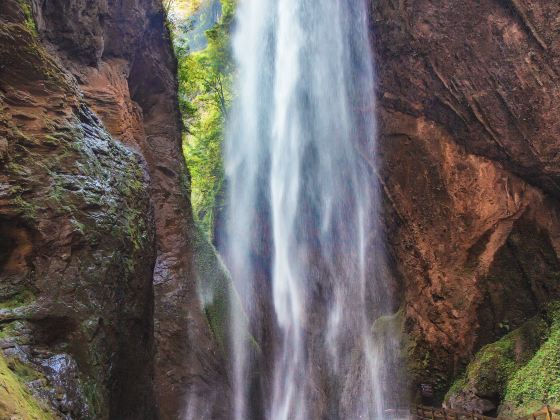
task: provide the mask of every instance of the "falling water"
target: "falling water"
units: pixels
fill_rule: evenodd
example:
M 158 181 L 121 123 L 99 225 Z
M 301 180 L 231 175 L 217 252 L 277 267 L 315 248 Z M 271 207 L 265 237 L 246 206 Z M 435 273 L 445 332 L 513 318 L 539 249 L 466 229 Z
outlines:
M 236 420 L 260 417 L 276 420 L 383 418 L 384 401 L 380 352 L 371 336 L 372 318 L 382 311 L 381 285 L 375 274 L 374 247 L 376 242 L 378 203 L 375 170 L 374 74 L 370 49 L 366 2 L 361 0 L 239 0 L 233 47 L 238 70 L 237 97 L 230 116 L 225 157 L 228 189 L 228 212 L 224 253 L 235 283 L 236 297 L 243 304 L 233 306 L 232 359 Z

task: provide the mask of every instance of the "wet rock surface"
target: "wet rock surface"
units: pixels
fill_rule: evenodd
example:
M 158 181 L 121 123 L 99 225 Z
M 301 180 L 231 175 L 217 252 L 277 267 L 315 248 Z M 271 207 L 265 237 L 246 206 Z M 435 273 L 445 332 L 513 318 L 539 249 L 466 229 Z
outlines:
M 198 298 L 192 260 L 194 229 L 187 189 L 188 177 L 181 151 L 180 121 L 176 101 L 175 66 L 160 1 L 117 2 L 4 0 L 0 5 L 0 164 L 0 343 L 5 354 L 15 357 L 42 379 L 22 380 L 39 399 L 47 400 L 56 414 L 66 418 L 179 418 L 189 395 L 205 396 L 211 390 L 219 395 L 220 404 L 208 397 L 199 401 L 200 407 L 215 417 L 226 412 L 228 397 L 222 357 Z
M 0 228 L 3 234 L 0 273 L 0 314 L 4 354 L 12 353 L 47 379 L 42 383 L 33 385 L 63 415 L 72 418 L 105 418 L 120 414 L 123 418 L 151 409 L 152 341 L 152 293 L 151 278 L 154 256 L 153 218 L 146 184 L 148 179 L 142 157 L 114 141 L 84 102 L 74 79 L 42 45 L 34 28 L 21 21 L 21 11 L 13 16 L 1 14 L 0 53 L 3 66 L 0 76 L 1 95 L 0 134 L 7 144 L 2 164 L 0 202 Z M 53 361 L 62 357 L 66 360 L 64 369 Z M 4 2 L 1 8 L 9 8 L 11 2 Z M 17 11 L 19 4 L 10 7 Z

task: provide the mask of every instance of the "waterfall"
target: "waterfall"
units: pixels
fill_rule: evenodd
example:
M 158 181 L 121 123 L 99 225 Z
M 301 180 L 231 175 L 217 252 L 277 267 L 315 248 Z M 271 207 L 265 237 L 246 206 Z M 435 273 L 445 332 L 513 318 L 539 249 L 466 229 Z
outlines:
M 366 0 L 239 0 L 233 46 L 238 73 L 235 100 L 229 119 L 226 140 L 225 161 L 228 195 L 223 252 L 233 278 L 238 305 L 232 305 L 232 362 L 235 399 L 235 419 L 263 418 L 277 420 L 383 418 L 385 388 L 380 345 L 372 340 L 371 328 L 374 317 L 384 311 L 383 282 L 376 269 L 375 257 L 378 253 L 378 187 L 375 172 L 376 166 L 373 59 L 370 48 Z

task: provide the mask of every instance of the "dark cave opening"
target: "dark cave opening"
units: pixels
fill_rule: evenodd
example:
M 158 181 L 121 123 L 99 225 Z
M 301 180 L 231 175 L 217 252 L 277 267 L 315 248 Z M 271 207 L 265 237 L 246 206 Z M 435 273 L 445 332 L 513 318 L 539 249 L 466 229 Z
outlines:
M 0 276 L 22 273 L 26 272 L 29 265 L 27 261 L 33 250 L 32 236 L 30 230 L 16 220 L 10 219 L 0 219 Z

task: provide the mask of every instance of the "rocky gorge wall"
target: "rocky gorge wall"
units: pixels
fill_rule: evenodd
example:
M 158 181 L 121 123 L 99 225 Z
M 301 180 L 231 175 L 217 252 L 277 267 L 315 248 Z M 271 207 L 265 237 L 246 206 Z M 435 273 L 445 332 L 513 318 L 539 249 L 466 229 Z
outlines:
M 196 234 L 188 196 L 188 175 L 181 152 L 181 128 L 176 99 L 175 64 L 160 2 L 156 0 L 0 0 L 0 378 L 0 402 L 7 389 L 15 403 L 0 405 L 0 417 L 16 415 L 73 418 L 169 418 L 186 417 L 228 418 L 227 366 L 222 353 L 224 334 L 200 307 L 195 278 L 207 275 L 223 283 L 223 273 L 210 246 Z M 513 392 L 527 369 L 547 362 L 541 360 L 559 334 L 557 309 L 547 306 L 560 298 L 559 109 L 560 5 L 551 0 L 416 0 L 376 0 L 371 2 L 372 43 L 377 59 L 380 180 L 383 188 L 386 234 L 395 313 L 374 325 L 374 333 L 396 334 L 402 328 L 400 364 L 407 366 L 413 395 L 419 382 L 433 384 L 439 402 L 455 382 L 446 402 L 450 405 L 485 412 L 518 413 L 507 395 L 516 395 L 523 407 L 530 395 Z M 541 395 L 553 389 L 545 383 Z
M 176 96 L 175 65 L 161 2 L 154 0 L 110 1 L 71 0 L 3 0 L 0 4 L 0 220 L 0 342 L 6 362 L 25 391 L 21 397 L 53 416 L 69 418 L 178 418 L 191 395 L 190 407 L 211 417 L 228 407 L 223 358 L 200 304 L 196 290 L 193 252 L 196 236 L 188 194 L 188 175 L 181 152 L 181 129 Z M 4 415 L 27 415 L 20 406 L 0 413 Z M 214 404 L 218 395 L 222 404 Z
M 560 100 L 558 67 L 560 50 L 559 21 L 560 6 L 557 2 L 532 0 L 432 1 L 379 0 L 371 3 L 374 48 L 377 56 L 381 177 L 385 200 L 388 249 L 401 276 L 396 276 L 394 289 L 401 291 L 401 316 L 406 334 L 402 342 L 402 364 L 407 360 L 415 394 L 419 383 L 432 384 L 440 401 L 453 381 L 460 378 L 476 351 L 535 319 L 552 319 L 546 305 L 560 298 L 559 258 L 560 246 L 559 192 L 560 146 Z M 456 385 L 447 404 L 494 414 L 506 395 L 507 380 L 531 359 L 539 347 L 526 334 L 506 356 L 493 359 L 496 372 L 500 362 L 512 362 L 489 388 Z M 559 398 L 553 372 L 536 405 Z M 528 396 L 514 403 L 526 405 Z

